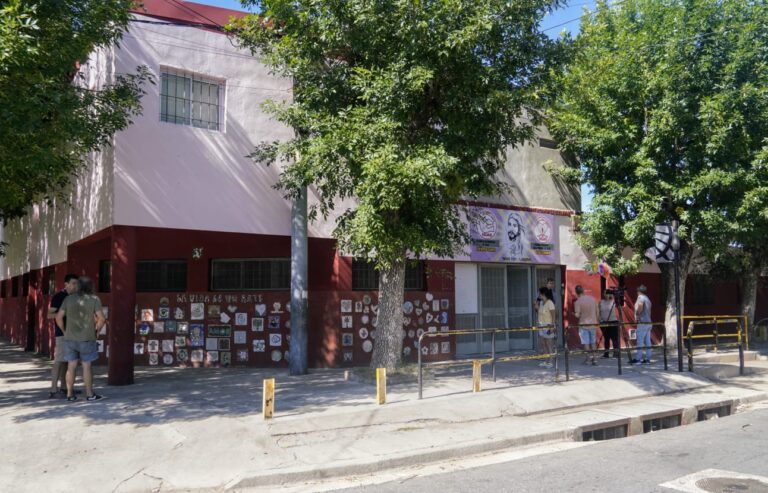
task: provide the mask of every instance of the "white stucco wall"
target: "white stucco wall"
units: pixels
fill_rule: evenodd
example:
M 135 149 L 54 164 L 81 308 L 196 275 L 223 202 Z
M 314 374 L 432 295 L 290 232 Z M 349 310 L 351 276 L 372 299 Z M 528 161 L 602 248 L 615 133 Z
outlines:
M 261 104 L 268 99 L 280 100 L 290 98 L 290 81 L 270 76 L 261 64 L 245 50 L 237 49 L 225 35 L 190 27 L 132 23 L 118 53 L 116 65 L 119 72 L 129 72 L 139 65 L 147 65 L 157 80 L 157 85 L 150 87 L 143 101 L 143 114 L 134 125 L 116 136 L 115 195 L 115 224 L 127 225 L 282 235 L 290 235 L 290 205 L 273 186 L 279 174 L 279 169 L 255 164 L 247 156 L 258 142 L 282 139 L 292 136 L 290 129 L 270 119 L 261 109 Z M 160 121 L 160 82 L 161 66 L 187 71 L 201 76 L 223 80 L 225 86 L 224 125 L 220 132 Z
M 112 225 L 114 205 L 112 193 L 113 175 L 113 148 L 107 147 L 101 152 L 88 157 L 88 164 L 73 181 L 66 199 L 57 201 L 52 205 L 41 203 L 30 207 L 26 216 L 9 222 L 3 229 L 2 237 L 8 244 L 5 257 L 0 257 L 0 278 L 5 279 L 66 260 L 68 245 Z M 110 48 L 96 51 L 80 70 L 81 84 L 95 90 L 112 81 L 114 74 L 114 51 Z

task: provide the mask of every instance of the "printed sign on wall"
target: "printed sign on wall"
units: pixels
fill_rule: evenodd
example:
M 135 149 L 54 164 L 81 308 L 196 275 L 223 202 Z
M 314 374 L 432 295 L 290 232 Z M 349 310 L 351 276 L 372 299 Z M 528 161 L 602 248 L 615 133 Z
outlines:
M 485 262 L 522 262 L 554 264 L 559 262 L 557 232 L 554 215 L 544 213 L 477 207 L 472 207 L 469 214 L 470 232 L 470 257 L 472 261 Z

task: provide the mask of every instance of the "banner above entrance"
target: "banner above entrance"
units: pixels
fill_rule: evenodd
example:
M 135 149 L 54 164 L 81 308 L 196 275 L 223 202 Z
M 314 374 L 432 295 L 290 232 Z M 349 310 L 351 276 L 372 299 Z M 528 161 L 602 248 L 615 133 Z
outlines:
M 469 207 L 470 237 L 470 260 L 480 262 L 513 262 L 557 264 L 559 260 L 556 222 L 553 215 L 543 213 L 480 207 Z

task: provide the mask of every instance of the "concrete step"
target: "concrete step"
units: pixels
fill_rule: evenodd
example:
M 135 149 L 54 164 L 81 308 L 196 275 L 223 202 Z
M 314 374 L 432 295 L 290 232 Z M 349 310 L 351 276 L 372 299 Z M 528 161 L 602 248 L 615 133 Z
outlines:
M 739 354 L 738 350 L 729 350 L 727 351 L 723 351 L 700 353 L 694 353 L 694 364 L 699 363 L 739 363 Z M 744 361 L 755 361 L 761 359 L 760 352 L 750 350 L 748 351 L 744 351 Z

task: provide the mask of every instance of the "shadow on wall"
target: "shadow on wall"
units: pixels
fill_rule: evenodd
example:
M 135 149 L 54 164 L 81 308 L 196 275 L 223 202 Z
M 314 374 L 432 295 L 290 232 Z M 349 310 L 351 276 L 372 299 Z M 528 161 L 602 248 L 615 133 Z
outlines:
M 88 166 L 74 179 L 67 197 L 54 200 L 51 205 L 37 204 L 31 207 L 27 215 L 6 225 L 5 230 L 6 240 L 9 244 L 4 262 L 5 267 L 1 277 L 8 277 L 66 261 L 68 245 L 110 226 L 113 218 L 113 171 L 112 166 L 114 151 L 113 147 L 107 147 L 102 152 L 91 154 L 88 159 Z
M 279 177 L 280 167 L 255 164 L 248 156 L 261 139 L 270 141 L 292 135 L 290 130 L 271 119 L 261 109 L 261 104 L 276 93 L 234 86 L 228 89 L 224 132 L 162 122 L 159 118 L 159 86 L 152 86 L 145 97 L 144 113 L 135 124 L 118 135 L 116 171 L 116 224 L 202 230 L 289 235 L 291 206 L 274 187 Z M 128 66 L 165 61 L 164 53 L 145 43 L 132 43 L 131 50 L 123 53 L 123 64 Z M 249 104 L 241 102 L 246 97 Z

